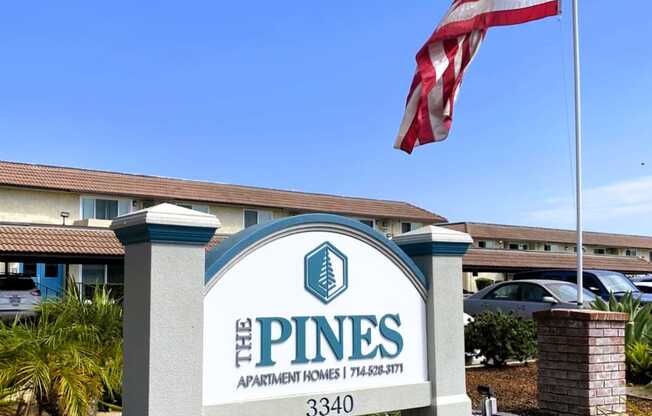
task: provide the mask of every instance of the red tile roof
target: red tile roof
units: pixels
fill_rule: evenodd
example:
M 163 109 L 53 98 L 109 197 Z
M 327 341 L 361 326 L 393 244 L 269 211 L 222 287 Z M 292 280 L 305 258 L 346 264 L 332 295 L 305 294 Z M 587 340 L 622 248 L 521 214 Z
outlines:
M 574 269 L 576 265 L 576 257 L 574 253 L 563 253 L 527 251 L 470 248 L 463 258 L 463 265 L 466 270 L 503 271 L 511 271 L 533 269 Z M 598 269 L 618 271 L 631 274 L 652 272 L 652 263 L 637 257 L 606 256 L 584 255 L 584 266 L 588 269 Z
M 124 255 L 124 249 L 111 230 L 105 229 L 96 229 L 76 227 L 52 226 L 12 225 L 0 225 L 0 252 L 19 253 L 81 255 L 108 256 L 120 256 Z
M 71 256 L 75 257 L 94 256 L 122 257 L 124 253 L 124 248 L 111 229 L 65 226 L 27 225 L 11 224 L 0 224 L 0 255 L 28 255 Z M 211 249 L 227 237 L 222 234 L 215 234 L 211 241 L 207 244 L 207 249 Z
M 441 226 L 465 232 L 471 235 L 475 240 L 484 239 L 522 241 L 534 241 L 558 243 L 575 244 L 575 231 L 569 230 L 533 227 L 466 222 L 460 223 L 441 224 Z M 652 249 L 652 237 L 644 236 L 591 232 L 583 232 L 584 244 L 608 247 L 645 248 Z
M 101 194 L 149 199 L 192 201 L 196 202 L 279 208 L 284 208 L 299 212 L 322 212 L 380 218 L 394 218 L 426 223 L 439 223 L 447 220 L 443 217 L 405 202 L 390 201 L 270 189 L 150 176 L 61 167 L 39 165 L 0 161 L 0 185 L 45 189 L 83 193 Z

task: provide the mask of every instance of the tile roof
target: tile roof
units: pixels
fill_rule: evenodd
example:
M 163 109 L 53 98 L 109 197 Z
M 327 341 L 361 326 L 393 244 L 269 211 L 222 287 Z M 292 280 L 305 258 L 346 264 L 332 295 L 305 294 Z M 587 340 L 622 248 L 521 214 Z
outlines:
M 499 271 L 537 269 L 576 269 L 576 257 L 574 253 L 561 253 L 511 250 L 470 248 L 463 258 L 463 265 L 465 269 L 481 269 L 485 271 L 494 270 Z M 584 255 L 584 265 L 586 269 L 600 269 L 618 271 L 626 273 L 652 273 L 652 263 L 637 257 L 607 256 Z
M 16 224 L 0 224 L 0 253 L 7 256 L 7 253 L 29 255 L 72 256 L 76 257 L 95 256 L 122 257 L 124 253 L 124 249 L 112 230 L 103 228 L 97 228 L 65 226 L 28 225 Z M 212 248 L 227 237 L 223 234 L 215 234 L 207 246 L 207 250 Z
M 501 240 L 534 241 L 575 244 L 575 231 L 569 230 L 533 227 L 466 222 L 460 223 L 438 224 L 441 226 L 465 232 L 469 234 L 475 239 L 494 239 Z M 584 232 L 584 244 L 611 247 L 642 248 L 647 248 L 652 249 L 652 237 L 644 236 L 591 232 Z
M 55 226 L 11 225 L 0 225 L 0 252 L 59 255 L 120 256 L 124 255 L 124 249 L 111 230 L 107 229 L 96 229 L 77 227 Z
M 193 201 L 197 202 L 278 208 L 285 208 L 299 212 L 323 212 L 381 218 L 397 218 L 426 223 L 437 223 L 447 221 L 443 217 L 405 202 L 390 201 L 270 189 L 150 176 L 61 167 L 39 165 L 0 161 L 0 185 L 37 188 L 82 193 L 101 194 L 152 199 Z

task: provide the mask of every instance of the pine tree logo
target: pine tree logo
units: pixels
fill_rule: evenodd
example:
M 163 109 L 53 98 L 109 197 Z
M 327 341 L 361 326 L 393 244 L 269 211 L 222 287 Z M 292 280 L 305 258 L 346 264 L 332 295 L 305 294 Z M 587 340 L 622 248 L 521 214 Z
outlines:
M 326 304 L 346 290 L 348 286 L 348 262 L 347 257 L 332 244 L 328 242 L 324 242 L 305 256 L 305 288 L 310 293 Z
M 323 256 L 320 275 L 319 285 L 323 290 L 326 294 L 327 298 L 329 293 L 336 285 L 336 281 L 334 276 L 333 269 L 331 262 L 329 250 L 322 250 Z

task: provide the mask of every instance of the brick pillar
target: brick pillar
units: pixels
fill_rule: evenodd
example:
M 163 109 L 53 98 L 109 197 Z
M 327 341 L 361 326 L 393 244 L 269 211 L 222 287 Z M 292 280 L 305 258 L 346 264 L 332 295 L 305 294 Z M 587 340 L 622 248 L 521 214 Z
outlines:
M 534 313 L 537 326 L 539 356 L 538 399 L 539 409 L 559 415 L 597 416 L 602 415 L 620 415 L 626 413 L 625 370 L 625 325 L 628 319 L 628 314 L 585 310 L 551 310 Z

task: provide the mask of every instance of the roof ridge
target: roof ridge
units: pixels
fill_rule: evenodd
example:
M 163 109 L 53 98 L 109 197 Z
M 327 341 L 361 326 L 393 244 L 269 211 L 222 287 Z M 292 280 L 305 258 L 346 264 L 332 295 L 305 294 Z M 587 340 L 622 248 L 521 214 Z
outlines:
M 461 221 L 463 222 L 451 222 L 439 225 L 443 226 L 450 225 L 459 225 L 463 224 L 493 226 L 511 228 L 525 228 L 538 230 L 549 231 L 575 232 L 575 230 L 571 229 L 556 228 L 537 226 L 518 225 L 475 222 L 470 221 L 468 222 Z M 587 233 L 603 235 L 618 236 L 634 237 L 645 238 L 652 238 L 652 236 L 648 236 L 636 234 L 613 233 L 585 230 L 584 229 L 583 233 Z
M 38 223 L 20 222 L 0 221 L 0 227 L 13 227 L 36 228 L 49 228 L 71 230 L 81 230 L 104 231 L 112 231 L 111 229 L 106 227 L 90 226 L 74 225 L 52 224 Z
M 516 255 L 535 254 L 544 256 L 555 255 L 569 256 L 576 257 L 575 252 L 557 251 L 528 250 L 514 250 L 497 248 L 497 249 L 488 248 L 470 247 L 469 250 L 477 251 L 496 252 L 505 252 Z M 632 256 L 600 255 L 584 253 L 583 257 L 587 257 L 603 259 L 614 259 L 641 260 L 647 263 L 650 263 L 644 259 L 638 256 Z
M 222 182 L 183 178 L 137 173 L 111 171 L 107 170 L 86 168 L 73 167 L 57 165 L 51 165 L 36 163 L 19 162 L 4 160 L 0 159 L 0 163 L 4 163 L 12 165 L 20 165 L 30 167 L 37 167 L 76 171 L 83 172 L 92 172 L 116 175 L 123 175 L 144 178 L 161 179 L 199 183 L 197 184 L 218 185 L 239 188 L 269 191 L 284 192 L 295 194 L 330 197 L 343 198 L 364 201 L 374 201 L 408 205 L 438 217 L 445 218 L 440 215 L 425 209 L 404 201 L 386 199 L 372 198 L 314 192 L 309 192 L 267 187 L 248 185 L 231 184 Z

